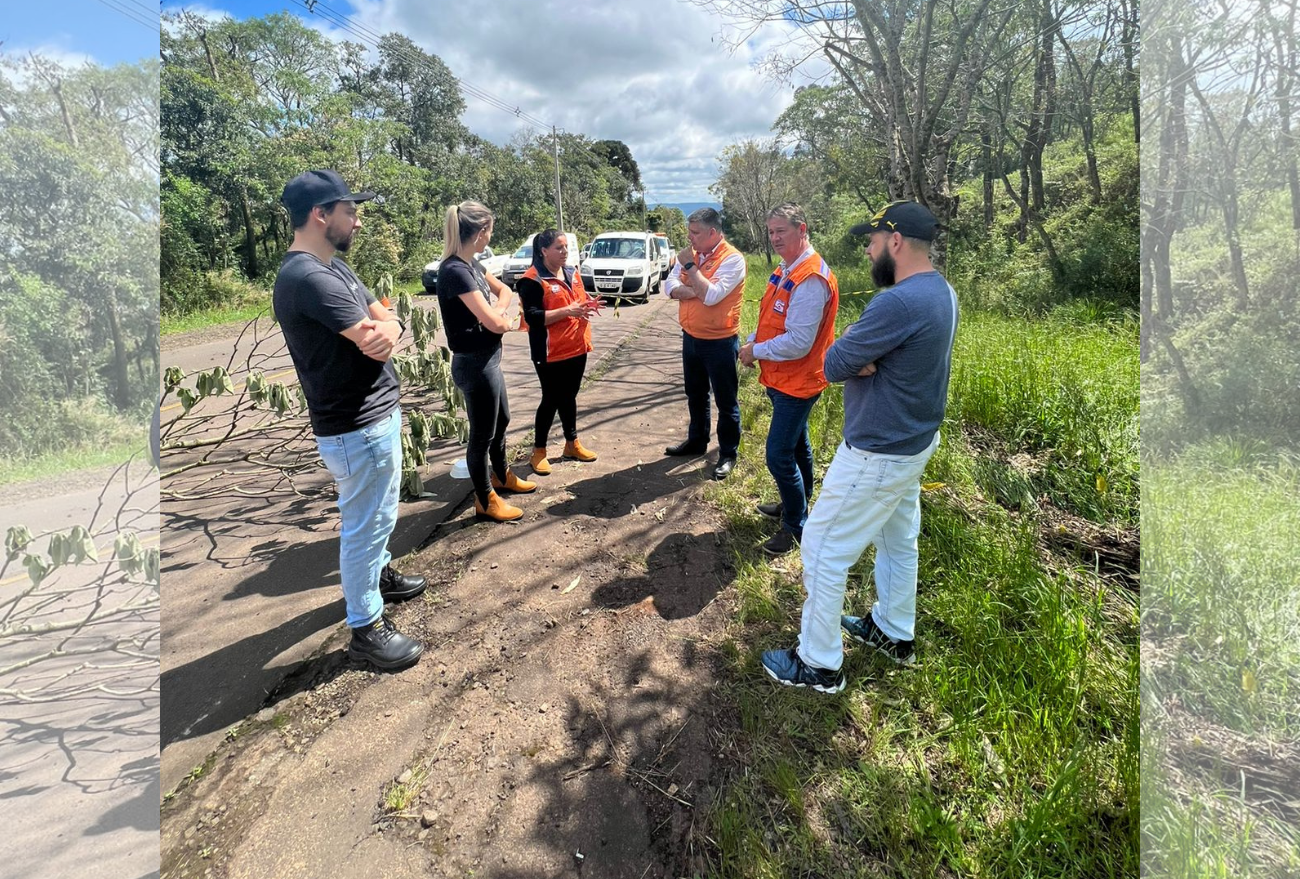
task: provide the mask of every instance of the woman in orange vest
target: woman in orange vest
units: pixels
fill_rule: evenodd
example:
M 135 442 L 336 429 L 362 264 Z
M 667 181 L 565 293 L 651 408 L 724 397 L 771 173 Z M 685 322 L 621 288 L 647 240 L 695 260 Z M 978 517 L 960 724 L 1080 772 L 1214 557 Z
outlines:
M 523 311 L 522 318 L 528 329 L 531 357 L 538 375 L 542 393 L 535 420 L 535 442 L 530 464 L 535 474 L 546 475 L 552 472 L 547 457 L 548 434 L 558 411 L 566 441 L 562 457 L 585 462 L 596 461 L 597 455 L 583 446 L 578 438 L 576 423 L 576 398 L 584 375 L 588 352 L 592 351 L 590 318 L 601 306 L 600 300 L 588 295 L 577 272 L 566 264 L 569 249 L 566 236 L 554 229 L 547 229 L 534 236 L 532 265 L 520 279 L 517 285 Z

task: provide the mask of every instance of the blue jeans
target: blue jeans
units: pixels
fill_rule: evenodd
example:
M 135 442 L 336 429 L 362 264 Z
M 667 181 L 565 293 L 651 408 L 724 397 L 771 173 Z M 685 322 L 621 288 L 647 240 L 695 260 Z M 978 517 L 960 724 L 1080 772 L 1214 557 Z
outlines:
M 316 438 L 319 454 L 337 484 L 342 525 L 340 537 L 340 574 L 347 612 L 347 624 L 354 628 L 372 623 L 381 616 L 383 605 L 379 585 L 381 571 L 392 560 L 387 544 L 397 520 L 402 458 L 400 409 L 395 407 L 390 415 L 373 424 L 346 434 Z
M 769 387 L 766 391 L 773 408 L 766 444 L 766 464 L 777 486 L 783 508 L 782 520 L 784 528 L 800 539 L 807 517 L 807 503 L 811 497 L 813 485 L 813 457 L 808 430 L 809 415 L 821 393 L 806 399 L 800 399 Z
M 739 336 L 713 340 L 698 339 L 683 331 L 683 370 L 690 422 L 687 440 L 690 444 L 708 445 L 710 433 L 710 388 L 715 399 L 719 414 L 717 433 L 721 458 L 733 458 L 737 456 L 740 437 L 740 408 L 738 402 L 738 368 Z

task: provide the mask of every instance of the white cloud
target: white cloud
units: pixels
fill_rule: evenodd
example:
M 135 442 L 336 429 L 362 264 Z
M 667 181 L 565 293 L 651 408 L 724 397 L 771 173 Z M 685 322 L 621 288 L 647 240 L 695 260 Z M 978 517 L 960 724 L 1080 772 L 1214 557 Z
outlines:
M 430 3 L 425 0 L 354 0 L 353 22 L 375 33 L 399 32 L 440 57 L 459 78 L 550 124 L 594 138 L 625 141 L 639 165 L 652 203 L 713 200 L 707 189 L 717 176 L 717 157 L 726 145 L 745 138 L 770 136 L 770 126 L 792 100 L 793 86 L 774 83 L 757 66 L 771 51 L 789 50 L 802 39 L 795 25 L 778 22 L 761 28 L 731 50 L 723 21 L 683 0 L 642 0 L 636 3 L 611 3 L 606 0 L 497 0 L 491 3 Z M 467 95 L 466 125 L 478 135 L 503 144 L 520 129 L 533 130 L 509 114 Z M 307 21 L 336 39 L 360 40 L 320 16 L 301 13 Z M 806 78 L 824 75 L 827 66 L 814 60 L 800 72 Z M 321 13 L 342 13 L 346 6 L 339 0 L 322 0 Z
M 21 88 L 25 86 L 30 78 L 31 72 L 27 63 L 29 56 L 34 55 L 56 63 L 66 69 L 75 69 L 87 64 L 94 65 L 99 64 L 94 56 L 66 48 L 63 38 L 57 38 L 52 42 L 47 42 L 36 45 L 13 45 L 6 43 L 0 47 L 0 56 L 4 57 L 6 76 L 13 84 Z

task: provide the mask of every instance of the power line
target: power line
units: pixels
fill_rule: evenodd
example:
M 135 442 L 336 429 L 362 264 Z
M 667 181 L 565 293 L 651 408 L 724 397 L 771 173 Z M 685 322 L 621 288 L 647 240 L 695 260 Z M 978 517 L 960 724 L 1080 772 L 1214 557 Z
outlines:
M 130 20 L 145 27 L 156 31 L 159 27 L 158 22 L 152 22 L 144 18 L 142 14 L 130 7 L 121 4 L 121 0 L 96 0 L 102 5 Z
M 147 16 L 161 16 L 161 10 L 159 6 L 147 4 L 139 0 L 121 0 L 141 9 Z

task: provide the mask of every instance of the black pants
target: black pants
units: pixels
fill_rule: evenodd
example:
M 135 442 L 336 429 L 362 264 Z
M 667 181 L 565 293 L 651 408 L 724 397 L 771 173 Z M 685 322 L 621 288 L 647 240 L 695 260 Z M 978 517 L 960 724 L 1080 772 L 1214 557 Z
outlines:
M 534 363 L 543 395 L 535 416 L 535 447 L 544 448 L 557 411 L 559 413 L 565 439 L 571 442 L 577 439 L 576 418 L 576 399 L 584 374 L 588 354 L 584 353 L 578 356 L 554 362 Z
M 486 507 L 491 489 L 488 467 L 489 462 L 498 479 L 504 482 L 506 478 L 506 460 L 505 437 L 510 418 L 506 388 L 500 367 L 501 347 L 489 352 L 453 354 L 451 368 L 454 383 L 465 396 L 469 428 L 467 463 L 474 489 L 480 503 Z
M 710 389 L 718 410 L 717 436 L 719 444 L 719 459 L 737 457 L 741 431 L 740 408 L 738 402 L 738 375 L 737 358 L 740 345 L 738 336 L 712 340 L 698 339 L 683 331 L 683 371 L 690 421 L 687 439 L 690 444 L 706 448 L 710 439 Z

